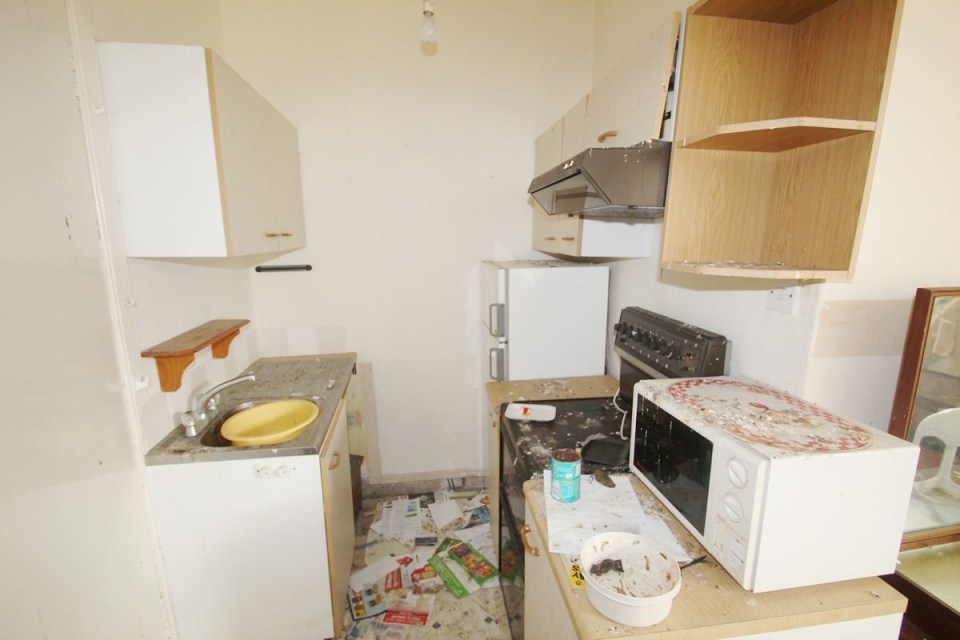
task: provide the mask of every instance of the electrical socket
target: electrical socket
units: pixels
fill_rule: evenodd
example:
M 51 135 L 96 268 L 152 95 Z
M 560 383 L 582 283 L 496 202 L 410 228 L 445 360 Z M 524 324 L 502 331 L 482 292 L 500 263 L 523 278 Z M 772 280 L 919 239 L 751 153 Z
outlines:
M 790 287 L 782 287 L 769 290 L 767 295 L 766 308 L 772 310 L 790 314 L 795 314 L 798 305 L 800 289 L 799 285 Z

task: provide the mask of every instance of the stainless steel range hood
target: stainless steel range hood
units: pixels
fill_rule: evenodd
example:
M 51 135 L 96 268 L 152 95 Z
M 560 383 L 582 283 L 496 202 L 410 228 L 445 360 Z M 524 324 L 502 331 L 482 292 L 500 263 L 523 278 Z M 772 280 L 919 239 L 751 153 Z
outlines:
M 548 214 L 579 214 L 595 217 L 640 218 L 653 218 L 663 216 L 671 143 L 663 140 L 648 140 L 630 147 L 600 148 L 588 149 L 534 179 L 528 191 Z

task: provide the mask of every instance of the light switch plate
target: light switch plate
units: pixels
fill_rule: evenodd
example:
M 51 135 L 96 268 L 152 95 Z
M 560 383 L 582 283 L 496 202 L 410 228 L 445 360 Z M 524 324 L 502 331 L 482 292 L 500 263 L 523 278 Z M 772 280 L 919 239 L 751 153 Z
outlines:
M 789 314 L 795 314 L 799 300 L 800 286 L 794 286 L 792 287 L 785 287 L 775 288 L 768 291 L 766 305 L 767 309 L 773 310 Z

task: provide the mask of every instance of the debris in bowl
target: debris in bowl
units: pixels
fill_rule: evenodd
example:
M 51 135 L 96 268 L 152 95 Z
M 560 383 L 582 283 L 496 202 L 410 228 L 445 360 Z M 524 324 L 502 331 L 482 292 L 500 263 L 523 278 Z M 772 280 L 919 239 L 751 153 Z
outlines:
M 661 553 L 649 554 L 638 549 L 632 552 L 629 548 L 621 550 L 622 556 L 616 559 L 606 558 L 592 565 L 590 570 L 591 574 L 597 577 L 597 581 L 602 587 L 625 596 L 640 598 L 652 597 L 666 593 L 676 584 L 677 577 L 673 570 L 673 564 Z
M 610 571 L 615 571 L 621 573 L 623 572 L 623 567 L 621 559 L 616 560 L 608 558 L 591 566 L 590 573 L 597 576 L 605 574 Z

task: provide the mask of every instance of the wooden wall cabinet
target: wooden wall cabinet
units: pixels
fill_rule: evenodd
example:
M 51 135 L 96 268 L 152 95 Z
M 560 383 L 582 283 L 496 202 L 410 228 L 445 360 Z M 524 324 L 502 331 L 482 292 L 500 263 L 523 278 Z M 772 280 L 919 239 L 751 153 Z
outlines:
M 306 246 L 297 130 L 212 50 L 191 46 L 126 43 L 98 43 L 98 55 L 127 252 L 130 257 L 228 257 L 288 251 Z
M 535 175 L 539 175 L 584 150 L 593 147 L 631 146 L 648 139 L 659 138 L 679 27 L 679 14 L 675 14 L 636 48 L 583 98 L 537 139 L 535 146 Z M 577 257 L 650 257 L 653 240 L 660 232 L 661 226 L 649 220 L 585 218 L 579 215 L 548 215 L 533 201 L 532 244 L 534 249 L 553 255 Z
M 876 149 L 876 131 L 900 7 L 898 0 L 803 0 L 773 3 L 738 0 L 700 0 L 688 10 L 683 41 L 676 125 L 665 217 L 662 266 L 668 269 L 709 274 L 792 279 L 849 279 L 852 275 L 865 209 L 866 191 Z

